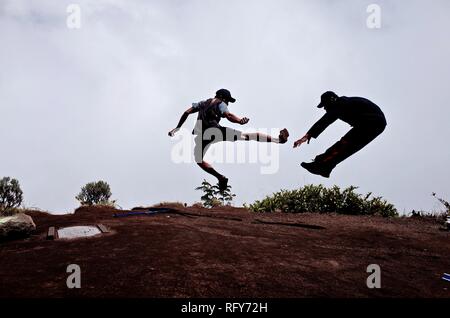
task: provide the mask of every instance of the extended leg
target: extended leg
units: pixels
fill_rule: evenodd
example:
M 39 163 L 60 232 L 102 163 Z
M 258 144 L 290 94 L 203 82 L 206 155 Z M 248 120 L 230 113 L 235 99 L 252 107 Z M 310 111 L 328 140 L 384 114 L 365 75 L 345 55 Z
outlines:
M 373 129 L 367 128 L 363 129 L 359 128 L 353 128 L 343 137 L 336 143 L 328 149 L 322 154 L 317 156 L 314 161 L 332 170 L 335 166 L 346 159 L 354 154 L 359 151 L 376 138 L 384 129 L 384 127 L 374 127 Z
M 284 128 L 280 133 L 279 137 L 277 138 L 271 136 L 263 133 L 258 132 L 254 133 L 243 133 L 242 136 L 243 139 L 249 141 L 267 142 L 280 143 L 286 143 L 289 135 L 288 131 Z
M 316 156 L 313 163 L 303 163 L 300 165 L 312 173 L 320 175 L 324 177 L 329 177 L 330 173 L 336 166 L 338 164 L 357 152 L 363 148 L 369 143 L 374 140 L 377 136 L 383 132 L 385 126 L 374 126 L 376 127 L 353 128 L 340 140 L 328 149 L 323 154 Z

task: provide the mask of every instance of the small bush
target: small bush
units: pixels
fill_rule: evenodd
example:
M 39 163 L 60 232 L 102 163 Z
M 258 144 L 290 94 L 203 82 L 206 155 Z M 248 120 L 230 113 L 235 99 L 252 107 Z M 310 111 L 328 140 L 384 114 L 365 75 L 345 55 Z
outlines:
M 445 212 L 438 212 L 420 211 L 413 210 L 406 216 L 413 218 L 420 219 L 433 220 L 438 222 L 439 223 L 444 223 L 446 220 L 447 213 Z
M 11 215 L 17 213 L 18 209 L 17 208 L 22 204 L 23 198 L 23 193 L 20 187 L 18 180 L 7 177 L 3 177 L 5 178 L 0 179 L 0 215 Z
M 114 206 L 116 201 L 110 201 L 111 193 L 109 184 L 103 181 L 96 182 L 92 182 L 87 184 L 82 188 L 80 193 L 75 197 L 80 203 L 82 205 L 86 205 L 90 206 L 95 205 L 101 205 Z
M 322 185 L 308 185 L 296 190 L 283 190 L 254 203 L 247 207 L 256 212 L 272 212 L 277 211 L 299 213 L 309 212 L 326 213 L 334 213 L 354 215 L 380 215 L 386 217 L 398 216 L 398 212 L 393 205 L 379 197 L 370 198 L 371 193 L 364 196 L 360 194 L 355 193 L 356 187 L 352 186 L 342 190 L 337 185 L 331 188 L 327 188 Z
M 172 202 L 165 201 L 161 202 L 152 206 L 153 207 L 162 207 L 179 208 L 183 208 L 187 206 L 187 204 L 186 203 L 178 202 Z
M 201 198 L 204 207 L 209 208 L 217 207 L 222 206 L 231 206 L 232 200 L 236 195 L 231 192 L 231 188 L 230 184 L 224 192 L 220 191 L 218 185 L 212 185 L 204 179 L 201 186 L 200 186 L 195 189 L 203 191 L 203 195 Z
M 196 202 L 190 207 L 195 208 L 202 208 L 204 207 L 203 203 L 199 202 Z

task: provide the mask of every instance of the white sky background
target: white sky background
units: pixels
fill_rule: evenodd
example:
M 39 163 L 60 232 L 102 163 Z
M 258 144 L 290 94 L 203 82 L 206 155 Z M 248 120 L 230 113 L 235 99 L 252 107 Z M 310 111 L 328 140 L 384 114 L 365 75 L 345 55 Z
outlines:
M 377 1 L 219 0 L 126 1 L 114 0 L 88 1 L 0 0 L 0 134 L 2 141 L 0 176 L 11 176 L 20 180 L 25 196 L 25 205 L 60 213 L 72 211 L 78 204 L 74 197 L 87 182 L 103 179 L 111 185 L 113 196 L 123 208 L 166 201 L 196 202 L 201 194 L 193 189 L 204 179 L 216 181 L 193 164 L 174 164 L 171 160 L 171 149 L 176 142 L 166 135 L 191 102 L 211 97 L 218 88 L 228 87 L 239 101 L 230 107 L 231 112 L 251 118 L 249 125 L 256 128 L 289 128 L 292 141 L 280 147 L 280 171 L 272 175 L 260 175 L 260 164 L 215 164 L 216 168 L 228 176 L 237 196 L 236 204 L 250 203 L 282 188 L 291 189 L 310 183 L 342 186 L 357 185 L 363 193 L 370 191 L 394 203 L 401 213 L 415 210 L 437 210 L 441 208 L 431 192 L 450 200 L 450 149 L 448 140 L 450 129 L 450 36 L 450 2 L 446 0 Z M 309 174 L 298 165 L 303 161 L 309 161 L 339 139 L 349 128 L 345 123 L 336 123 L 317 139 L 297 150 L 292 149 L 293 140 L 302 136 L 324 112 L 316 108 L 321 93 L 331 89 L 341 95 L 366 97 L 378 104 L 384 111 L 388 121 L 387 130 L 369 146 L 337 167 L 329 180 Z M 75 2 L 82 8 L 82 27 L 78 31 L 66 28 L 66 6 Z M 372 2 L 382 7 L 382 29 L 368 29 L 366 8 Z M 194 123 L 193 115 L 184 126 L 190 130 Z

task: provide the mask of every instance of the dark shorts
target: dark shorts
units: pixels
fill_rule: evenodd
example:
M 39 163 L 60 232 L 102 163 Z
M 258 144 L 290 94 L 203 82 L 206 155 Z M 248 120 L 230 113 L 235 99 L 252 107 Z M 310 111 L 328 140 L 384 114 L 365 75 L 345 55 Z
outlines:
M 211 145 L 218 142 L 222 142 L 226 141 L 233 142 L 243 139 L 241 131 L 226 127 L 215 127 L 208 129 L 201 134 L 197 134 L 195 137 L 194 155 L 196 163 L 201 163 L 206 152 Z

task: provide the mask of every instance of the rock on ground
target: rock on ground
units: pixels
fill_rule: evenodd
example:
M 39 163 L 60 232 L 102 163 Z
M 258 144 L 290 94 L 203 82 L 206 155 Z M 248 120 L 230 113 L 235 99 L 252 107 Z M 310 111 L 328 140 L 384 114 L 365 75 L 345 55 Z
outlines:
M 31 217 L 25 214 L 21 213 L 13 216 L 3 217 L 0 218 L 0 239 L 6 239 L 20 237 L 25 237 L 31 235 L 32 232 L 36 230 L 36 226 Z

